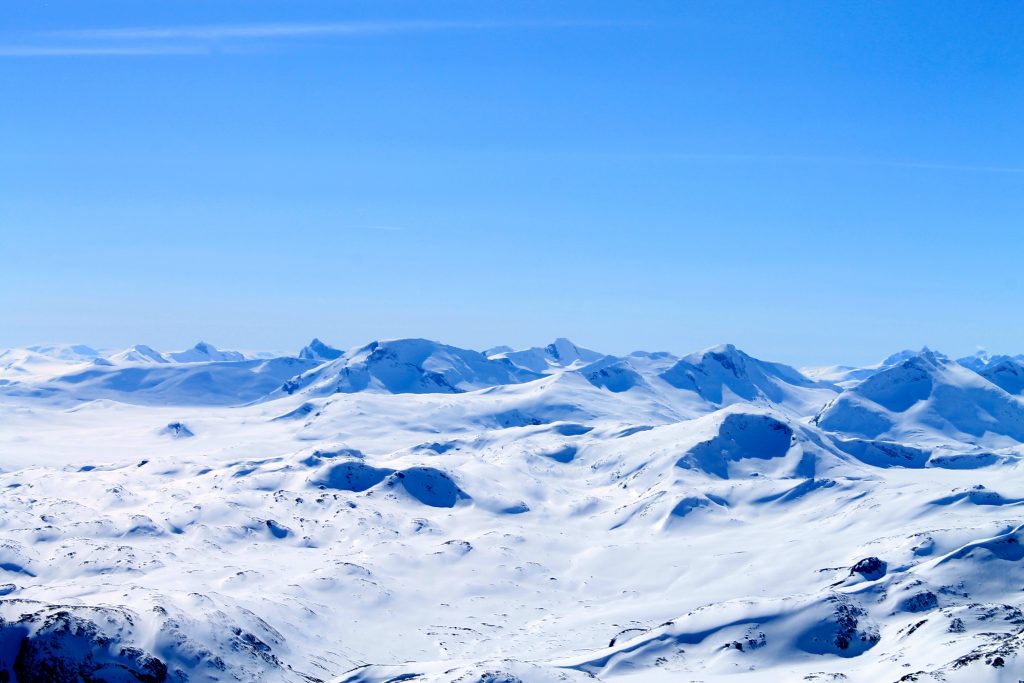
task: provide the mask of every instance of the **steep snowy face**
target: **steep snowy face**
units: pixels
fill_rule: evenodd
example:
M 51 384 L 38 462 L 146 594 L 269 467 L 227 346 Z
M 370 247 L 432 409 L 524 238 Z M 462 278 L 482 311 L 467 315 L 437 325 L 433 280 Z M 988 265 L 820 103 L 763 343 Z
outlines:
M 579 369 L 579 373 L 585 377 L 594 386 L 608 390 L 614 393 L 621 393 L 640 386 L 647 386 L 647 382 L 641 373 L 628 359 L 617 358 L 612 356 L 608 356 L 596 362 Z
M 340 350 L 329 346 L 315 337 L 311 342 L 300 350 L 298 357 L 302 359 L 310 360 L 325 361 L 334 360 L 340 357 L 344 353 Z
M 741 401 L 787 405 L 801 412 L 812 411 L 832 398 L 839 390 L 834 385 L 809 379 L 793 368 L 785 365 L 758 360 L 727 344 L 686 356 L 658 376 L 674 388 L 695 392 L 710 403 L 718 406 L 729 405 Z
M 106 358 L 116 364 L 123 363 L 166 363 L 170 361 L 159 352 L 152 348 L 146 345 L 134 345 L 109 356 Z
M 360 392 L 366 390 L 394 393 L 456 393 L 500 385 L 515 384 L 536 379 L 541 375 L 517 367 L 504 358 L 489 359 L 481 353 L 446 345 L 423 339 L 404 339 L 375 342 L 351 351 L 313 371 L 294 378 L 283 386 L 283 393 L 291 394 L 301 390 L 314 395 Z
M 893 367 L 878 373 L 837 397 L 815 417 L 815 423 L 824 429 L 869 438 L 880 437 L 921 441 L 953 439 L 974 444 L 1001 443 L 1000 436 L 1019 441 L 1024 440 L 1024 403 L 980 375 L 938 354 L 925 351 Z
M 993 362 L 978 372 L 983 377 L 1008 393 L 1019 396 L 1024 394 L 1024 360 L 1016 358 L 1004 357 L 1004 360 Z
M 513 351 L 503 347 L 488 355 L 493 360 L 507 360 L 517 367 L 535 373 L 546 374 L 562 371 L 566 369 L 577 369 L 591 363 L 598 361 L 603 358 L 603 354 L 583 348 L 577 346 L 569 340 L 564 338 L 559 338 L 544 347 L 535 347 L 525 350 Z
M 229 362 L 242 361 L 246 360 L 244 355 L 236 351 L 225 351 L 219 350 L 212 345 L 201 341 L 190 349 L 184 351 L 167 353 L 166 356 L 169 360 L 179 363 L 208 362 L 212 361 L 223 362 Z

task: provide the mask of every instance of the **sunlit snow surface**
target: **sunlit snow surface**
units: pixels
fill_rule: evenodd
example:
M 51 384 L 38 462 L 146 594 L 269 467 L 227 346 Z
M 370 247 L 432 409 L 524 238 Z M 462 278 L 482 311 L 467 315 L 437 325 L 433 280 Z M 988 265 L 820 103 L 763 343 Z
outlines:
M 142 345 L 105 354 L 87 347 L 51 346 L 0 352 L 0 670 L 16 681 L 443 681 L 447 682 L 646 681 L 1019 681 L 1024 673 L 1024 484 L 1020 464 L 1024 427 L 1019 357 L 956 362 L 931 351 L 901 354 L 870 368 L 830 368 L 802 373 L 725 346 L 679 358 L 664 353 L 607 357 L 560 340 L 544 348 L 483 354 L 423 340 L 399 340 L 338 352 L 317 341 L 295 358 L 253 359 L 202 344 L 186 352 L 164 353 Z

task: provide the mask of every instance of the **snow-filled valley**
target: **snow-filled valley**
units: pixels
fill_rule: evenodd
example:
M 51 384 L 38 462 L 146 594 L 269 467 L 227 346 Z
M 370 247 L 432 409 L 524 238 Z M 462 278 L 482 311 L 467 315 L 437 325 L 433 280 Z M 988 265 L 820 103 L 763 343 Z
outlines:
M 626 683 L 824 681 L 1014 682 L 1024 679 L 1024 356 L 983 356 L 954 360 L 932 350 L 899 353 L 870 367 L 795 368 L 754 358 L 729 344 L 685 356 L 640 352 L 616 358 L 561 340 L 537 349 L 474 351 L 420 339 L 378 341 L 345 352 L 316 340 L 292 357 L 255 357 L 203 344 L 172 354 L 141 345 L 108 353 L 77 344 L 0 350 L 0 680 L 24 683 L 78 681 L 490 682 L 601 681 Z

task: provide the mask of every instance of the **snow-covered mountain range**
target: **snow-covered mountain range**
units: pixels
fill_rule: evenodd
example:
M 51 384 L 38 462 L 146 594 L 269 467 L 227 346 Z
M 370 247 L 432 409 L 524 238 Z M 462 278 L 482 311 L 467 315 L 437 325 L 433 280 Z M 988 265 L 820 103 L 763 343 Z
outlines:
M 725 345 L 679 357 L 665 352 L 606 355 L 561 339 L 539 348 L 474 351 L 423 339 L 383 340 L 344 350 L 315 339 L 293 356 L 257 357 L 204 344 L 171 353 L 140 345 L 108 352 L 81 345 L 48 345 L 0 351 L 0 681 L 46 681 L 532 682 L 821 681 L 1017 681 L 1024 678 L 1024 501 L 1024 356 L 980 354 L 955 361 L 933 350 L 902 351 L 872 366 L 795 369 Z

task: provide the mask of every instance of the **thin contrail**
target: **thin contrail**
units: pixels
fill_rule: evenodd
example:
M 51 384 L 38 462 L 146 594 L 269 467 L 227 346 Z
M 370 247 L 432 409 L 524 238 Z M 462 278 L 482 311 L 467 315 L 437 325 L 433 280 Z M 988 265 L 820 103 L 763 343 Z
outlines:
M 214 25 L 100 28 L 51 31 L 35 34 L 43 37 L 82 40 L 111 40 L 118 41 L 159 39 L 176 40 L 203 40 L 322 36 L 327 35 L 351 35 L 470 30 L 595 27 L 616 25 L 622 22 L 576 21 L 470 21 L 448 20 L 410 20 L 406 21 L 362 21 L 307 23 L 232 24 Z
M 300 23 L 272 23 L 123 27 L 114 27 L 7 33 L 7 44 L 0 44 L 0 57 L 96 56 L 195 55 L 210 54 L 209 44 L 219 42 L 250 43 L 262 39 L 293 39 L 327 37 L 348 37 L 414 33 L 500 30 L 552 29 L 621 26 L 626 24 L 620 21 L 556 20 L 512 21 L 416 20 L 400 21 L 363 21 Z M 152 45 L 140 45 L 144 41 L 152 41 Z
M 652 153 L 650 154 L 630 155 L 632 158 L 669 161 L 782 163 L 797 164 L 801 163 L 883 167 L 985 173 L 1024 174 L 1024 166 L 1008 166 L 977 164 L 962 164 L 905 160 L 868 159 L 807 155 L 771 155 L 719 153 Z
M 142 47 L 122 46 L 10 46 L 0 45 L 0 57 L 65 57 L 88 56 L 139 56 L 162 55 L 203 55 L 212 53 L 208 47 L 200 46 L 146 46 Z

